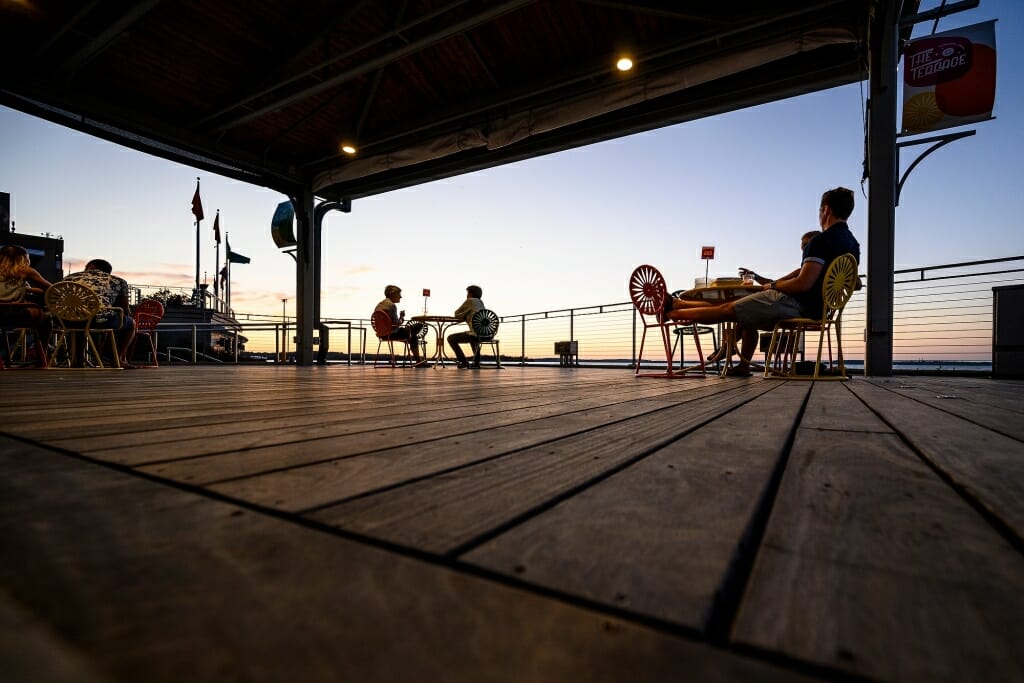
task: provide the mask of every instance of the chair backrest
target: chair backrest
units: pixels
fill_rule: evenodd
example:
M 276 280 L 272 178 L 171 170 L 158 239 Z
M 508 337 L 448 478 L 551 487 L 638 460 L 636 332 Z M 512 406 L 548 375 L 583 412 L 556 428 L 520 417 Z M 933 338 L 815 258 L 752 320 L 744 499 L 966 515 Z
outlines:
M 141 300 L 134 308 L 133 315 L 136 325 L 136 331 L 143 334 L 152 333 L 164 315 L 164 307 L 162 303 L 156 300 L 150 299 Z
M 70 281 L 60 281 L 52 285 L 46 290 L 45 297 L 46 308 L 61 321 L 83 322 L 91 320 L 102 307 L 102 302 L 97 293 L 89 287 L 81 283 Z
M 858 283 L 857 262 L 852 254 L 847 253 L 833 260 L 827 271 L 822 285 L 824 305 L 822 317 L 823 321 L 833 320 L 837 315 L 841 315 L 843 309 L 851 297 Z
M 661 316 L 667 295 L 667 286 L 664 278 L 657 269 L 649 265 L 641 265 L 634 270 L 629 281 L 630 296 L 637 310 L 643 315 Z
M 496 335 L 499 325 L 499 318 L 494 312 L 488 309 L 481 309 L 473 314 L 471 321 L 471 326 L 478 339 L 484 341 L 492 339 Z
M 389 336 L 393 327 L 392 321 L 390 315 L 384 311 L 374 311 L 371 317 L 371 325 L 378 338 L 385 338 Z

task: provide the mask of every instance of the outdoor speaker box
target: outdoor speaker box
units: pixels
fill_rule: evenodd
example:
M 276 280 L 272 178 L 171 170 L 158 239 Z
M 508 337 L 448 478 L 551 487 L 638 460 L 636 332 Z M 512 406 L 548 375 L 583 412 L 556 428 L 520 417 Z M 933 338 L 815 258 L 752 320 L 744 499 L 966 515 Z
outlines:
M 271 231 L 273 240 L 278 248 L 284 248 L 296 246 L 297 242 L 294 230 L 294 209 L 290 201 L 280 203 L 276 209 L 272 221 Z

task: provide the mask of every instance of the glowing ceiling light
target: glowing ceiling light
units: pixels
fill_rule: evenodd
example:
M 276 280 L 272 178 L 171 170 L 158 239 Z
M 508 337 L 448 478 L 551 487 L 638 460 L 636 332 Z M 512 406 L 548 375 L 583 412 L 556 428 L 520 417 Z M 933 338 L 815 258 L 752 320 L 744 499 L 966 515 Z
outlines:
M 348 155 L 355 155 L 357 151 L 355 146 L 350 144 L 346 143 L 341 145 L 341 151 Z
M 632 69 L 634 65 L 632 59 L 624 56 L 619 58 L 616 63 L 616 68 L 620 71 L 624 72 Z

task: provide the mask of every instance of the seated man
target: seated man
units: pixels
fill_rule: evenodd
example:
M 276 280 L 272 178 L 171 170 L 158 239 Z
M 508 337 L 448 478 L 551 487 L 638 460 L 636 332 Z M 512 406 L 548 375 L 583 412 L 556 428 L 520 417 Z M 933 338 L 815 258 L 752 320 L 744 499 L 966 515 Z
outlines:
M 467 289 L 467 298 L 454 313 L 453 317 L 463 320 L 469 327 L 468 331 L 453 333 L 447 339 L 457 360 L 457 367 L 462 368 L 470 367 L 467 358 L 460 345 L 469 342 L 475 359 L 479 344 L 472 326 L 472 318 L 476 312 L 486 308 L 482 301 L 482 288 L 471 284 Z M 480 367 L 476 363 L 473 367 Z
M 124 315 L 112 310 L 102 310 L 94 317 L 91 329 L 113 329 L 117 340 L 119 359 L 122 365 L 127 365 L 125 354 L 135 334 L 134 320 L 130 317 L 129 286 L 126 280 L 112 274 L 112 266 L 108 261 L 101 259 L 93 259 L 86 264 L 84 271 L 69 274 L 63 280 L 81 283 L 93 289 L 106 307 L 120 308 Z M 80 357 L 72 360 L 74 365 L 81 366 L 84 358 Z M 84 355 L 84 347 L 79 347 L 79 353 Z
M 860 248 L 846 222 L 854 207 L 854 194 L 850 189 L 840 187 L 824 192 L 819 209 L 819 222 L 823 232 L 810 240 L 804 250 L 802 264 L 795 276 L 768 282 L 763 290 L 737 300 L 718 305 L 708 306 L 699 301 L 697 307 L 684 300 L 673 300 L 669 318 L 687 320 L 702 324 L 724 322 L 737 322 L 742 342 L 740 363 L 726 372 L 730 376 L 750 376 L 749 360 L 753 354 L 759 329 L 771 330 L 779 320 L 795 317 L 818 317 L 822 309 L 822 283 L 826 270 L 833 260 L 846 253 L 851 253 L 859 262 Z
M 395 340 L 401 340 L 407 342 L 413 358 L 414 367 L 428 367 L 428 362 L 420 357 L 419 335 L 424 323 L 415 322 L 403 327 L 405 311 L 398 312 L 397 304 L 402 298 L 401 289 L 394 285 L 387 285 L 384 291 L 385 298 L 375 307 L 374 311 L 385 311 L 392 320 L 392 330 L 388 338 Z

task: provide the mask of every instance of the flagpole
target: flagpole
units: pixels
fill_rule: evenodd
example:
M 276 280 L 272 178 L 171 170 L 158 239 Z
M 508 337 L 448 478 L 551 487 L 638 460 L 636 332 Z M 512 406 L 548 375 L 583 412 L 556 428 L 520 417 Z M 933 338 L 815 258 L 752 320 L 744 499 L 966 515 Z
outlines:
M 198 296 L 199 290 L 200 254 L 200 226 L 202 211 L 200 207 L 197 213 L 196 209 L 199 196 L 200 186 L 200 178 L 197 176 L 197 186 L 193 202 L 193 212 L 196 217 L 196 239 L 195 268 L 195 285 L 194 296 Z M 201 202 L 197 205 L 201 207 Z
M 231 270 L 230 249 L 226 255 L 226 267 L 227 271 L 226 284 L 226 297 L 229 314 L 231 311 Z M 228 233 L 225 232 L 225 241 L 229 246 Z

